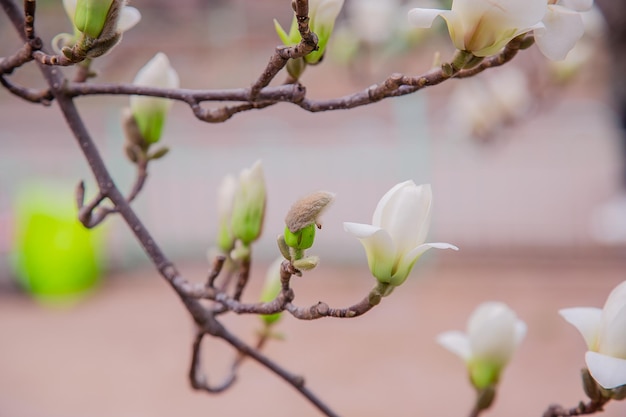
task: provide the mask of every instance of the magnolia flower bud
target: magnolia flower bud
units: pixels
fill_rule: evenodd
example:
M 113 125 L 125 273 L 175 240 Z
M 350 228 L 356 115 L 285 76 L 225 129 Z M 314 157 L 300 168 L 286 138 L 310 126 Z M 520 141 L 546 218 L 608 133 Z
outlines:
M 105 24 L 112 4 L 114 0 L 78 0 L 76 4 L 76 8 L 74 16 L 74 24 L 78 30 L 88 35 L 93 38 L 98 38 Z
M 285 218 L 285 222 L 288 229 L 292 232 L 296 232 L 306 227 L 306 226 L 314 224 L 321 229 L 321 223 L 319 223 L 318 219 L 326 208 L 334 201 L 334 194 L 326 191 L 318 191 L 302 198 L 296 201 L 291 207 Z
M 324 54 L 326 46 L 334 28 L 335 21 L 341 9 L 345 0 L 309 0 L 309 28 L 318 36 L 318 49 L 310 53 L 304 57 L 306 63 L 313 64 L 317 64 L 322 58 Z M 301 41 L 301 37 L 298 28 L 296 17 L 294 17 L 288 34 L 276 20 L 274 20 L 275 29 L 282 42 L 287 46 L 291 46 L 295 45 Z
M 237 187 L 237 182 L 234 176 L 229 175 L 224 177 L 218 189 L 218 199 L 217 203 L 218 221 L 218 230 L 217 245 L 223 253 L 228 253 L 233 248 L 234 242 L 234 237 L 231 230 L 231 221 L 234 197 Z
M 343 6 L 344 0 L 311 0 L 309 3 L 310 29 L 318 36 L 318 49 L 305 56 L 305 61 L 310 64 L 317 64 L 323 58 L 327 44 L 332 33 L 336 19 Z
M 245 169 L 240 173 L 238 186 L 234 197 L 231 222 L 231 230 L 234 237 L 242 241 L 243 244 L 247 246 L 259 237 L 261 233 L 264 219 L 266 199 L 266 190 L 262 166 L 259 160 L 249 169 Z
M 514 352 L 521 342 L 526 332 L 526 326 L 506 304 L 498 302 L 487 302 L 482 304 L 473 312 L 468 321 L 467 334 L 456 331 L 446 332 L 438 336 L 437 340 L 442 346 L 461 357 L 466 363 L 470 376 L 470 380 L 477 390 L 483 390 L 498 383 L 501 372 L 510 360 Z
M 172 104 L 172 100 L 157 97 L 141 96 L 134 95 L 130 97 L 130 104 L 133 115 L 143 138 L 146 144 L 151 144 L 159 141 L 165 121 L 166 116 Z M 134 85 L 168 88 L 179 88 L 179 78 L 177 72 L 172 68 L 166 55 L 162 53 L 158 53 L 143 67 L 139 70 L 133 82 Z
M 74 27 L 74 35 L 62 33 L 55 36 L 52 42 L 53 50 L 64 55 L 73 62 L 80 62 L 88 58 L 94 58 L 105 54 L 115 46 L 121 39 L 122 33 L 137 24 L 141 18 L 140 12 L 135 8 L 126 6 L 126 0 L 63 0 L 64 7 Z
M 278 257 L 268 268 L 265 280 L 260 297 L 260 301 L 266 303 L 273 301 L 277 297 L 280 292 L 282 287 L 280 273 L 281 275 L 281 266 L 283 259 Z M 282 312 L 260 316 L 261 320 L 268 326 L 276 323 L 281 317 Z

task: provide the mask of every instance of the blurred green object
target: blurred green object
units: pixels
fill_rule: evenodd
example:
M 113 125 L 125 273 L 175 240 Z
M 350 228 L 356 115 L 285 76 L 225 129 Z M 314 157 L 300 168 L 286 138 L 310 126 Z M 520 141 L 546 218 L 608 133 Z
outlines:
M 46 182 L 29 184 L 20 188 L 15 205 L 15 233 L 12 250 L 12 256 L 14 271 L 19 282 L 24 289 L 40 301 L 49 302 L 66 302 L 78 299 L 99 282 L 102 266 L 103 243 L 101 230 L 88 230 L 78 221 L 72 187 Z

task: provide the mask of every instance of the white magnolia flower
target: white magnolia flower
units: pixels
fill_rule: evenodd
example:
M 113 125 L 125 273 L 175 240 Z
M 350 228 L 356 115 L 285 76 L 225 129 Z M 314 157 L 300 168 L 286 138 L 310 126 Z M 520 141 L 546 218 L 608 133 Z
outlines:
M 131 109 L 144 140 L 148 143 L 155 143 L 160 139 L 162 130 L 166 116 L 172 104 L 172 100 L 162 98 L 146 96 L 138 96 L 134 95 L 130 97 L 130 103 Z M 178 88 L 180 84 L 178 74 L 170 65 L 169 58 L 163 53 L 157 53 L 146 65 L 139 70 L 133 82 L 134 85 L 168 88 Z
M 413 181 L 406 181 L 396 185 L 385 194 L 378 203 L 373 215 L 372 225 L 344 222 L 344 229 L 349 233 L 360 239 L 366 251 L 370 270 L 379 282 L 397 286 L 405 281 L 414 264 L 425 251 L 431 248 L 459 250 L 456 246 L 446 243 L 425 243 L 430 223 L 432 198 L 432 192 L 429 184 L 417 186 Z
M 499 302 L 485 302 L 477 307 L 468 320 L 467 332 L 453 331 L 446 332 L 438 336 L 437 341 L 444 347 L 464 360 L 468 368 L 471 380 L 475 387 L 481 389 L 497 384 L 501 372 L 510 360 L 513 354 L 523 339 L 526 333 L 526 326 L 506 304 Z
M 626 280 L 613 289 L 607 299 L 603 309 L 588 307 L 582 307 L 563 309 L 558 311 L 564 319 L 576 327 L 583 337 L 589 350 L 585 356 L 586 364 L 591 375 L 601 386 L 607 389 L 615 388 L 626 384 Z
M 488 139 L 501 128 L 509 123 L 514 122 L 527 113 L 532 102 L 532 98 L 525 73 L 513 65 L 508 65 L 492 72 L 480 74 L 457 85 L 452 94 L 450 102 L 450 112 L 453 128 L 458 133 L 459 131 L 467 136 L 483 139 Z
M 536 43 L 544 55 L 553 60 L 563 59 L 582 35 L 584 30 L 580 12 L 590 8 L 593 0 L 554 0 L 547 4 L 546 0 L 453 0 L 451 10 L 428 9 L 416 8 L 409 11 L 409 21 L 419 27 L 430 27 L 437 16 L 442 16 L 446 21 L 452 41 L 457 49 L 470 52 L 479 57 L 493 55 L 502 49 L 510 40 L 521 34 L 534 31 Z
M 516 36 L 531 31 L 541 20 L 545 16 L 547 5 L 546 0 L 453 0 L 451 10 L 431 9 L 416 8 L 409 11 L 409 21 L 417 27 L 425 28 L 430 27 L 437 16 L 443 17 L 446 21 L 451 39 L 457 49 L 470 52 L 476 56 L 487 56 L 495 54 Z

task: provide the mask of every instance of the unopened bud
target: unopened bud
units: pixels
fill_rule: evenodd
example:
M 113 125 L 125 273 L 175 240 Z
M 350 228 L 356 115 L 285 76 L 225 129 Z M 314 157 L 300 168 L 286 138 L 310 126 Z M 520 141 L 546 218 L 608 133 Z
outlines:
M 260 236 L 262 230 L 265 212 L 266 196 L 265 182 L 261 162 L 257 161 L 250 169 L 246 169 L 241 172 L 238 185 L 233 202 L 233 207 L 231 225 L 231 229 L 234 237 L 241 240 L 245 245 L 249 245 Z
M 281 282 L 281 264 L 283 260 L 282 258 L 277 258 L 270 266 L 267 272 L 264 284 L 259 301 L 267 303 L 272 301 L 277 297 L 280 292 L 282 287 Z M 266 325 L 271 325 L 277 322 L 281 316 L 281 312 L 272 314 L 260 316 L 263 321 Z
M 304 228 L 309 225 L 314 224 L 321 228 L 321 223 L 319 223 L 318 218 L 334 199 L 334 194 L 326 191 L 318 191 L 302 198 L 295 202 L 290 209 L 285 219 L 286 227 L 292 232 L 296 232 Z
M 120 1 L 118 0 L 78 0 L 76 3 L 76 7 L 73 21 L 75 26 L 79 31 L 84 33 L 92 38 L 98 38 L 109 18 L 109 12 L 114 1 Z M 116 19 L 117 19 L 117 16 L 112 16 Z
M 135 119 L 144 141 L 148 144 L 157 143 L 160 139 L 166 116 L 172 104 L 171 100 L 158 97 L 142 96 L 134 95 L 130 97 L 130 105 Z M 158 87 L 165 88 L 178 88 L 180 83 L 177 72 L 170 66 L 170 62 L 166 55 L 162 53 L 158 53 L 143 67 L 139 70 L 132 84 L 140 86 Z

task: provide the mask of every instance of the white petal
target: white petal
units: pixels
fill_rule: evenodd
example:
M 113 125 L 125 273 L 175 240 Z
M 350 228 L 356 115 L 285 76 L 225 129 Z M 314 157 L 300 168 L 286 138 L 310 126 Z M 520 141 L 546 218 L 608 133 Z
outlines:
M 402 255 L 424 242 L 429 227 L 431 202 L 432 196 L 430 185 L 425 185 L 417 186 L 411 182 L 405 186 L 398 189 L 391 197 L 379 212 L 380 220 L 379 226 L 387 231 L 391 237 L 395 245 L 398 254 Z
M 626 280 L 613 289 L 607 298 L 603 310 L 605 319 L 612 320 L 613 318 L 624 305 L 626 305 Z
M 168 58 L 166 54 L 159 52 L 143 67 L 138 72 L 133 82 L 136 85 L 170 88 L 177 88 L 179 85 L 179 78 L 177 73 L 171 66 Z
M 560 60 L 564 59 L 575 44 L 582 36 L 584 32 L 584 27 L 582 19 L 579 13 L 571 11 L 561 6 L 550 6 L 543 20 L 543 26 L 534 30 L 535 38 L 538 47 L 545 56 L 553 60 Z
M 527 325 L 522 320 L 518 320 L 515 325 L 515 346 L 519 346 L 523 340 L 527 332 Z
M 391 279 L 392 271 L 395 261 L 395 248 L 390 236 L 386 231 L 378 227 L 370 225 L 356 223 L 344 222 L 344 230 L 359 239 L 365 249 L 370 270 L 377 279 L 382 282 L 387 282 Z
M 484 25 L 493 26 L 497 32 L 513 29 L 521 30 L 532 26 L 541 20 L 545 13 L 547 2 L 544 0 L 528 0 L 524 1 L 514 0 L 453 0 L 452 10 L 461 16 L 463 20 L 467 23 L 465 30 L 475 30 L 475 26 L 479 24 Z
M 73 23 L 76 10 L 77 0 L 63 0 L 63 4 L 66 12 L 71 21 L 72 21 Z
M 448 243 L 444 243 L 425 243 L 418 246 L 406 253 L 403 257 L 409 260 L 416 259 L 428 250 L 432 248 L 441 249 L 452 249 L 457 251 L 460 249 L 454 245 Z
M 499 302 L 485 302 L 478 307 L 470 317 L 467 331 L 473 356 L 477 358 L 486 359 L 490 361 L 504 365 L 509 361 L 517 346 L 517 339 L 516 328 L 518 321 L 516 315 L 506 304 Z
M 392 271 L 393 276 L 391 283 L 396 286 L 401 285 L 407 278 L 415 263 L 424 252 L 431 248 L 446 249 L 451 249 L 458 250 L 457 246 L 445 243 L 427 243 L 418 246 L 410 251 L 400 255 L 400 257 L 397 261 L 395 267 Z
M 432 188 L 430 184 L 424 184 L 417 187 L 418 197 L 419 201 L 418 208 L 415 212 L 415 217 L 418 219 L 415 223 L 417 228 L 418 234 L 416 238 L 416 242 L 419 243 L 425 242 L 430 226 L 431 219 L 432 199 Z
M 626 303 L 609 319 L 607 317 L 606 310 L 603 311 L 602 326 L 600 333 L 599 343 L 597 351 L 600 353 L 619 358 L 626 359 Z
M 399 191 L 405 187 L 410 186 L 415 186 L 415 183 L 411 180 L 400 183 L 397 184 L 384 194 L 382 198 L 380 199 L 374 212 L 372 221 L 372 225 L 381 227 L 382 221 L 383 213 L 386 207 Z
M 582 12 L 590 10 L 593 5 L 593 0 L 560 0 L 558 3 L 565 7 L 577 11 Z
M 344 230 L 359 239 L 361 239 L 370 237 L 380 230 L 382 229 L 376 226 L 365 224 L 349 222 L 343 222 Z
M 432 25 L 436 17 L 450 12 L 449 10 L 435 9 L 413 8 L 408 13 L 408 19 L 411 24 L 419 28 L 430 28 Z
M 333 25 L 337 17 L 343 6 L 344 0 L 326 0 L 322 1 L 316 9 L 314 16 L 310 11 L 310 15 L 317 25 Z
M 585 354 L 586 363 L 590 373 L 595 380 L 603 387 L 607 389 L 615 388 L 626 384 L 626 359 L 620 359 L 590 351 Z
M 576 307 L 576 308 L 559 309 L 559 314 L 568 322 L 577 328 L 585 340 L 587 347 L 591 350 L 596 350 L 597 341 L 601 324 L 602 310 L 598 308 L 586 307 Z
M 135 26 L 141 19 L 141 14 L 138 9 L 129 6 L 125 6 L 121 11 L 119 19 L 117 25 L 117 30 L 121 32 L 125 32 Z
M 469 341 L 467 335 L 459 331 L 448 331 L 437 336 L 437 342 L 445 348 L 455 354 L 462 358 L 463 360 L 467 361 L 471 358 L 472 354 Z

